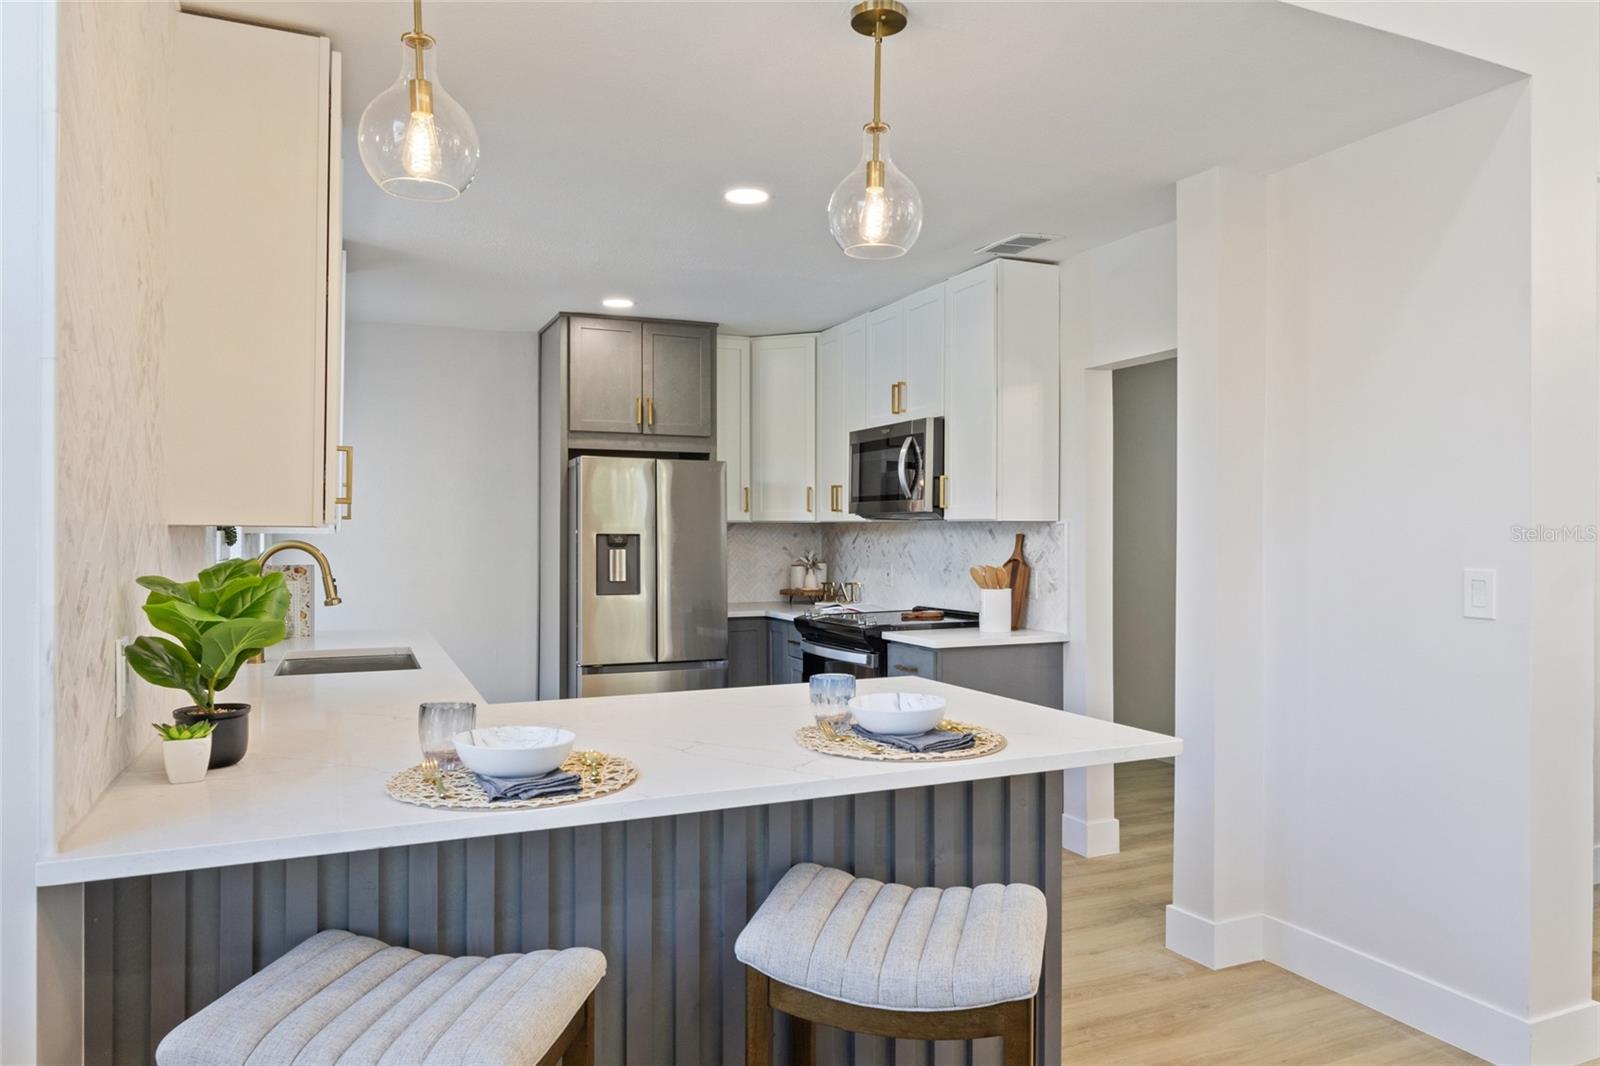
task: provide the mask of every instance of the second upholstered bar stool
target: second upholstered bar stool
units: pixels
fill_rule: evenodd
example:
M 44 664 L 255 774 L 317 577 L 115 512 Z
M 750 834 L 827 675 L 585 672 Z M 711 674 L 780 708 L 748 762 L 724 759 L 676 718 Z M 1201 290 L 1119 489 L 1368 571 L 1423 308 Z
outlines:
M 916 888 L 857 877 L 840 870 L 803 862 L 786 873 L 739 936 L 734 953 L 747 969 L 746 1066 L 768 1066 L 772 1058 L 772 1009 L 792 1016 L 793 1061 L 800 1066 L 813 1061 L 813 1023 L 881 1037 L 929 1040 L 965 1040 L 996 1036 L 1003 1038 L 1005 1066 L 1034 1063 L 1035 1003 L 1042 964 L 1047 912 L 1045 896 L 1034 886 L 987 884 L 971 888 Z

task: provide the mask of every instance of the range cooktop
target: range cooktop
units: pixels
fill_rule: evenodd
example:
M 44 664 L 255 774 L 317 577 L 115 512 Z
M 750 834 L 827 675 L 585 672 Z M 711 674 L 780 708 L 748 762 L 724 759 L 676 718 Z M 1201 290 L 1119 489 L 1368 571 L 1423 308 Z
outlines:
M 975 612 L 948 610 L 919 606 L 908 610 L 915 612 L 943 610 L 944 618 L 939 620 L 906 620 L 902 617 L 906 610 L 872 611 L 814 611 L 802 616 L 796 622 L 840 632 L 857 632 L 875 634 L 891 630 L 915 630 L 969 627 L 977 625 L 978 617 Z

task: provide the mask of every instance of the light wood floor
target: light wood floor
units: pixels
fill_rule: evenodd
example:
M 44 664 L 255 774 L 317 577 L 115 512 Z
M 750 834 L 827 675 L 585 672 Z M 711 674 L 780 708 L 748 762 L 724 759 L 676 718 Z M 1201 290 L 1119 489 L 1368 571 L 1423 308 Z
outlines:
M 1108 1064 L 1333 1064 L 1338 1063 L 1405 1064 L 1470 1063 L 1480 1060 L 1270 964 L 1260 962 L 1214 972 L 1164 949 L 1164 906 L 1170 901 L 1173 797 L 1171 765 L 1154 761 L 1116 768 L 1116 809 L 1121 831 L 1121 854 L 1088 860 L 1068 854 L 1064 860 L 1065 948 L 1063 993 L 1065 1061 L 1073 1066 Z

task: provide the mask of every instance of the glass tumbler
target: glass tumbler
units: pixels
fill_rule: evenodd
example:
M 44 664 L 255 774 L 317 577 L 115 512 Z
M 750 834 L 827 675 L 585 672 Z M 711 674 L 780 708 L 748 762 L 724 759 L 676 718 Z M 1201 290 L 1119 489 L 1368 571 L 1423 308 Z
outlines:
M 469 702 L 427 702 L 419 706 L 419 738 L 423 759 L 434 758 L 440 770 L 460 768 L 461 764 L 452 739 L 456 734 L 475 728 L 476 704 Z
M 810 698 L 816 724 L 825 736 L 832 738 L 846 733 L 853 723 L 853 716 L 848 705 L 855 694 L 855 677 L 847 673 L 820 673 L 812 676 L 809 683 Z

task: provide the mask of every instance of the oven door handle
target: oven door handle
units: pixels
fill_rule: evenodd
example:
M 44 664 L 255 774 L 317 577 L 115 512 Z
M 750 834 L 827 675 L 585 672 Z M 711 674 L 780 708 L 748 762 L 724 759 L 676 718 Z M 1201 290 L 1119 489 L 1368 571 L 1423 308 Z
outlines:
M 919 467 L 921 463 L 921 449 L 916 436 L 912 434 L 907 436 L 902 444 L 899 455 L 897 472 L 899 482 L 904 498 L 908 500 L 915 498 L 910 482 L 908 468 L 908 461 L 911 451 L 915 448 Z
M 818 644 L 802 640 L 801 645 L 802 653 L 818 656 L 827 659 L 876 669 L 879 657 L 874 652 L 840 648 Z

